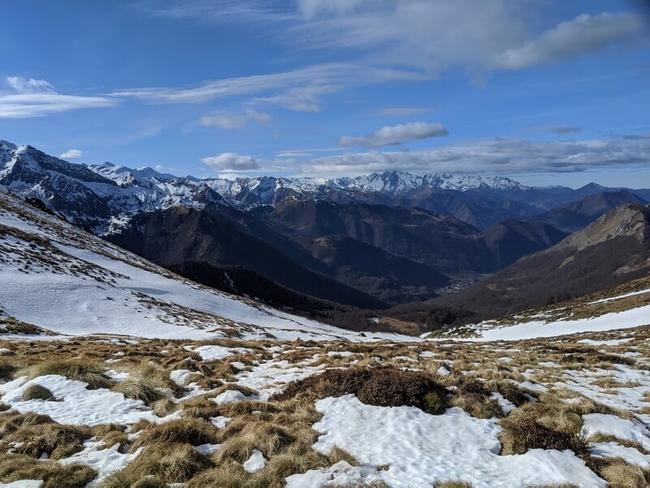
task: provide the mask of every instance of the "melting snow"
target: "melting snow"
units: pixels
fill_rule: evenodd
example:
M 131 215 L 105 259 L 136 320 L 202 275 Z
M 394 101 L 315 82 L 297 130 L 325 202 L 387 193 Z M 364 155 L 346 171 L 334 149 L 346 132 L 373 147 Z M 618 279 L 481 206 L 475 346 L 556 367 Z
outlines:
M 0 394 L 3 394 L 2 401 L 21 413 L 32 412 L 48 415 L 55 421 L 63 424 L 84 425 L 90 426 L 109 423 L 122 424 L 131 424 L 143 419 L 153 421 L 156 417 L 150 409 L 140 400 L 126 399 L 123 394 L 104 389 L 88 390 L 85 382 L 77 381 L 58 375 L 44 375 L 28 381 L 23 377 L 0 386 Z M 37 384 L 49 389 L 57 401 L 32 400 L 22 401 L 22 395 L 25 389 L 32 384 Z
M 313 448 L 320 452 L 329 453 L 335 446 L 346 450 L 362 463 L 376 466 L 389 465 L 389 469 L 381 472 L 381 477 L 390 485 L 395 487 L 430 488 L 434 482 L 463 480 L 478 488 L 489 488 L 570 483 L 580 486 L 605 487 L 607 483 L 598 477 L 571 451 L 562 451 L 534 449 L 522 455 L 499 456 L 500 444 L 497 437 L 500 430 L 496 419 L 475 419 L 457 407 L 450 409 L 443 415 L 431 415 L 413 407 L 380 407 L 362 404 L 353 394 L 336 398 L 327 398 L 317 402 L 316 409 L 325 415 L 313 428 L 323 433 Z

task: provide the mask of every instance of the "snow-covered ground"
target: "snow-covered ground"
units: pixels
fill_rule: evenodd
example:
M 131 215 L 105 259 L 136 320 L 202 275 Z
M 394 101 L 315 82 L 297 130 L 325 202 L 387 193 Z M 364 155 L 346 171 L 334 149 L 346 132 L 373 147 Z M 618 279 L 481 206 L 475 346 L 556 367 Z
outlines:
M 8 316 L 62 334 L 78 335 L 99 334 L 123 334 L 144 337 L 202 339 L 228 336 L 234 332 L 241 337 L 254 339 L 269 337 L 286 340 L 299 338 L 319 340 L 344 339 L 357 341 L 389 338 L 398 341 L 400 336 L 389 334 L 373 334 L 365 336 L 276 310 L 189 282 L 135 256 L 44 213 L 31 208 L 16 198 L 2 194 L 3 203 L 0 207 L 0 239 L 0 309 Z

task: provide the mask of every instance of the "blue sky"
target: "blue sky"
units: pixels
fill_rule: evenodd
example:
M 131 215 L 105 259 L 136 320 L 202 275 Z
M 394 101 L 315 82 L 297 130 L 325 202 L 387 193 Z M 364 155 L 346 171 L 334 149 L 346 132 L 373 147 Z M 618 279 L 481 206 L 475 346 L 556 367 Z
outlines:
M 3 0 L 0 5 L 0 138 L 21 144 L 27 143 L 75 162 L 91 163 L 108 161 L 133 167 L 148 166 L 176 174 L 203 176 L 244 174 L 351 175 L 386 169 L 401 169 L 414 172 L 450 171 L 509 175 L 529 184 L 578 186 L 592 180 L 607 185 L 650 186 L 650 30 L 645 3 L 629 1 L 471 0 L 145 0 L 98 2 L 80 0 Z

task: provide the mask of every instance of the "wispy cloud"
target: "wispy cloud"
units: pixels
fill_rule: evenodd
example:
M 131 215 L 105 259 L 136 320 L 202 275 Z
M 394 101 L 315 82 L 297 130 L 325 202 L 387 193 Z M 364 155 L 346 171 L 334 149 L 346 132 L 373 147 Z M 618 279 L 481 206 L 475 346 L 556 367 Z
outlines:
M 352 146 L 375 147 L 400 144 L 409 141 L 444 136 L 448 135 L 448 131 L 441 123 L 410 122 L 412 123 L 400 124 L 393 126 L 386 126 L 367 136 L 361 137 L 345 136 L 341 138 L 339 142 L 341 146 Z
M 205 116 L 201 117 L 200 121 L 201 125 L 208 127 L 214 127 L 227 130 L 242 129 L 252 122 L 259 123 L 269 123 L 273 118 L 267 113 L 251 109 L 247 109 L 242 112 L 237 112 L 217 111 Z
M 509 69 L 520 69 L 528 67 L 577 57 L 581 55 L 597 51 L 618 42 L 640 37 L 645 32 L 645 20 L 641 15 L 629 13 L 604 13 L 597 15 L 582 14 L 570 21 L 563 22 L 538 37 L 526 43 L 520 47 L 508 49 L 500 55 L 497 61 L 497 67 Z
M 82 96 L 61 94 L 55 91 L 53 86 L 45 80 L 13 76 L 7 78 L 6 82 L 11 91 L 0 92 L 0 118 L 25 118 L 38 117 L 72 110 L 109 107 L 116 105 L 118 101 L 102 96 Z
M 71 159 L 80 158 L 83 154 L 82 150 L 76 149 L 70 149 L 59 155 L 60 158 L 65 159 Z
M 134 98 L 152 102 L 171 103 L 198 103 L 214 99 L 248 95 L 259 95 L 251 103 L 274 103 L 294 110 L 305 111 L 317 111 L 317 96 L 335 91 L 342 87 L 402 80 L 422 80 L 428 78 L 423 74 L 410 70 L 351 64 L 334 63 L 315 65 L 303 68 L 281 72 L 215 80 L 193 87 L 171 88 L 144 88 L 120 90 L 113 93 L 114 96 Z

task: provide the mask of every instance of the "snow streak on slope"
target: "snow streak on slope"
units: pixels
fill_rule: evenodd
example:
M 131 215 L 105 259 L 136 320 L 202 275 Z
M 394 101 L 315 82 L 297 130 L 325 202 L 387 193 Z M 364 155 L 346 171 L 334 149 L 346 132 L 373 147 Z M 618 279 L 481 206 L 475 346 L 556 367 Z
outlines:
M 370 339 L 360 335 L 265 307 L 253 301 L 249 301 L 207 288 L 188 281 L 26 204 L 16 197 L 6 193 L 0 193 L 0 314 L 64 334 L 126 334 L 145 337 L 194 338 L 237 336 L 247 338 L 275 337 L 281 339 Z

